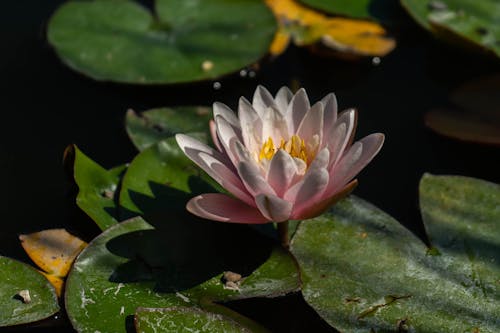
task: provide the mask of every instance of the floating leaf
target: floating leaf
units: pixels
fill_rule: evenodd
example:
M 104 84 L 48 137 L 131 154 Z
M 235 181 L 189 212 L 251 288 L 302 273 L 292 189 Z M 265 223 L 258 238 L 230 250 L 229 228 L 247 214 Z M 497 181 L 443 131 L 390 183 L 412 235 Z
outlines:
M 459 110 L 433 109 L 425 114 L 425 124 L 434 131 L 445 136 L 465 141 L 494 145 L 500 146 L 500 94 L 498 93 L 500 88 L 500 75 L 496 75 L 485 77 L 473 80 L 464 84 L 452 92 L 450 99 L 461 109 Z
M 42 274 L 44 274 L 54 287 L 58 296 L 60 296 L 63 289 L 64 279 L 68 273 L 71 266 L 77 255 L 85 248 L 87 244 L 77 237 L 70 234 L 64 229 L 52 229 L 19 236 L 21 244 L 26 252 L 36 265 L 43 270 Z
M 48 29 L 48 39 L 62 60 L 73 69 L 95 79 L 138 84 L 163 84 L 195 81 L 215 78 L 238 70 L 259 60 L 267 51 L 275 30 L 275 21 L 269 10 L 261 1 L 247 0 L 218 0 L 190 2 L 182 0 L 156 0 L 156 11 L 153 15 L 145 8 L 134 1 L 124 0 L 115 1 L 95 0 L 93 1 L 70 1 L 61 6 L 51 18 Z
M 178 107 L 174 108 L 161 108 L 145 111 L 138 114 L 131 110 L 126 113 L 126 129 L 129 136 L 136 147 L 141 151 L 158 142 L 173 136 L 178 133 L 198 133 L 206 137 L 204 141 L 207 142 L 210 135 L 208 128 L 209 121 L 212 117 L 211 109 L 206 107 Z
M 218 186 L 214 181 L 188 159 L 180 149 L 173 137 L 156 144 L 146 149 L 136 156 L 129 166 L 123 180 L 120 195 L 121 215 L 122 219 L 142 214 L 163 211 L 185 211 L 185 203 L 195 194 L 215 191 L 211 185 Z
M 401 0 L 402 5 L 417 22 L 425 28 L 429 30 L 439 38 L 468 47 L 473 47 L 480 50 L 490 52 L 500 58 L 500 17 L 498 14 L 500 11 L 500 3 L 496 0 L 484 0 L 480 1 L 460 0 Z
M 340 331 L 353 332 L 385 331 L 446 332 L 498 332 L 500 328 L 500 284 L 498 278 L 500 274 L 500 236 L 498 203 L 500 199 L 500 189 L 498 185 L 463 177 L 438 177 L 427 175 L 422 180 L 420 189 L 421 205 L 425 223 L 434 247 L 431 251 L 409 231 L 389 216 L 361 199 L 351 197 L 337 204 L 331 212 L 307 222 L 301 223 L 292 242 L 292 250 L 298 261 L 302 271 L 304 298 L 325 320 Z
M 0 256 L 0 327 L 29 323 L 47 318 L 53 315 L 59 311 L 59 307 L 57 299 L 54 289 L 44 276 L 28 265 L 12 259 Z
M 294 43 L 300 46 L 308 46 L 320 43 L 334 51 L 349 55 L 360 56 L 384 56 L 395 48 L 395 40 L 387 36 L 385 30 L 378 24 L 373 22 L 358 20 L 336 17 L 330 17 L 310 9 L 299 4 L 293 0 L 266 0 L 266 2 L 274 12 L 279 22 L 279 32 L 271 47 L 272 54 L 276 55 L 284 51 L 287 44 L 284 40 L 285 34 L 294 41 Z
M 79 188 L 79 192 L 76 199 L 77 205 L 94 220 L 101 230 L 105 230 L 112 225 L 117 223 L 118 212 L 116 206 L 115 195 L 121 176 L 126 169 L 125 165 L 119 166 L 109 170 L 106 170 L 89 158 L 74 145 L 70 145 L 65 152 L 65 159 L 75 161 L 67 163 L 73 163 L 74 175 L 75 181 Z
M 186 225 L 184 232 L 174 233 L 172 229 L 166 230 L 153 230 L 151 226 L 139 217 L 112 227 L 108 229 L 90 243 L 77 259 L 68 278 L 65 298 L 67 313 L 75 329 L 80 332 L 125 332 L 130 326 L 129 316 L 134 314 L 136 308 L 140 306 L 145 307 L 166 308 L 174 306 L 205 308 L 213 312 L 219 307 L 215 302 L 252 297 L 274 297 L 299 289 L 299 276 L 295 262 L 289 253 L 279 248 L 275 248 L 261 266 L 248 276 L 238 267 L 246 266 L 245 262 L 250 258 L 261 257 L 258 250 L 251 248 L 250 243 L 255 244 L 256 239 L 247 239 L 251 229 L 223 224 L 216 224 L 209 226 L 207 221 L 193 221 L 193 219 L 164 221 L 167 227 L 176 223 L 181 228 Z M 212 273 L 222 267 L 241 272 L 243 277 L 236 288 L 227 288 L 227 283 L 221 280 L 222 272 Z M 226 233 L 230 230 L 233 234 L 232 238 Z M 240 321 L 237 316 L 232 319 Z M 259 245 L 262 250 L 262 239 Z
M 208 312 L 198 309 L 182 307 L 173 307 L 169 308 L 138 308 L 135 315 L 135 325 L 137 333 L 162 332 L 179 332 L 183 331 L 190 332 L 247 332 L 252 332 L 233 320 L 222 315 Z

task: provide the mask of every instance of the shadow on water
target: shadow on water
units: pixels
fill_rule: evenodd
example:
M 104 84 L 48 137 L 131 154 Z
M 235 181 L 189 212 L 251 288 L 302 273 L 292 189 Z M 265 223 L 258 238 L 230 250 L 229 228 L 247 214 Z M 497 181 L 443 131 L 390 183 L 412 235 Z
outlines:
M 225 271 L 235 271 L 246 277 L 269 257 L 271 249 L 272 241 L 246 225 L 227 224 L 195 218 L 185 208 L 186 201 L 193 195 L 153 182 L 148 182 L 154 197 L 131 191 L 130 196 L 135 205 L 144 212 L 143 218 L 156 229 L 136 231 L 121 235 L 109 241 L 106 246 L 111 253 L 131 259 L 117 268 L 109 278 L 112 282 L 129 282 L 151 280 L 156 282 L 156 292 L 175 292 L 191 288 Z M 198 189 L 209 186 L 192 176 L 190 187 Z

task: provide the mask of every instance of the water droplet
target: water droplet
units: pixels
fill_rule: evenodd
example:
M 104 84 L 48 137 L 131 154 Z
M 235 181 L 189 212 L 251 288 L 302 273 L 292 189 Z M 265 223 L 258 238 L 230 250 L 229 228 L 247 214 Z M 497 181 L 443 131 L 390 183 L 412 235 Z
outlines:
M 242 77 L 246 77 L 248 73 L 246 69 L 242 69 L 239 73 L 240 76 Z
M 204 60 L 201 66 L 203 71 L 209 71 L 214 68 L 214 64 L 213 62 L 209 60 L 205 60 L 205 62 Z
M 248 76 L 251 78 L 255 78 L 256 76 L 256 72 L 251 70 L 251 71 L 248 72 Z
M 220 90 L 222 86 L 220 82 L 217 81 L 213 83 L 213 89 L 218 90 Z
M 372 63 L 374 66 L 378 66 L 381 62 L 381 58 L 379 57 L 373 57 L 372 59 Z

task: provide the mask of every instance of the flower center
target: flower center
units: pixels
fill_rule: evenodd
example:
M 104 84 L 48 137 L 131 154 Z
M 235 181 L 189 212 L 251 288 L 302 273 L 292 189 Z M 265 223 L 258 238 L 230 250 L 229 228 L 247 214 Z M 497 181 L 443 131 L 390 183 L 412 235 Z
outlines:
M 283 149 L 293 157 L 298 158 L 302 160 L 307 164 L 308 157 L 306 146 L 304 140 L 297 135 L 293 135 L 287 142 L 282 138 L 279 147 L 275 147 L 274 143 L 271 137 L 263 144 L 259 154 L 259 162 L 263 159 L 271 160 L 274 155 L 279 149 Z

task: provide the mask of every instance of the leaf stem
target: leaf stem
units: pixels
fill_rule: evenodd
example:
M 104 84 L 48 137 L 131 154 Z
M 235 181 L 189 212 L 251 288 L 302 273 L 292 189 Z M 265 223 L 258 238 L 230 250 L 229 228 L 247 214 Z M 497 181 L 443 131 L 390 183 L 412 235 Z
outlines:
M 284 248 L 288 250 L 289 248 L 289 231 L 288 233 L 289 227 L 289 223 L 288 221 L 284 221 L 284 222 L 277 223 L 277 228 L 281 244 Z

